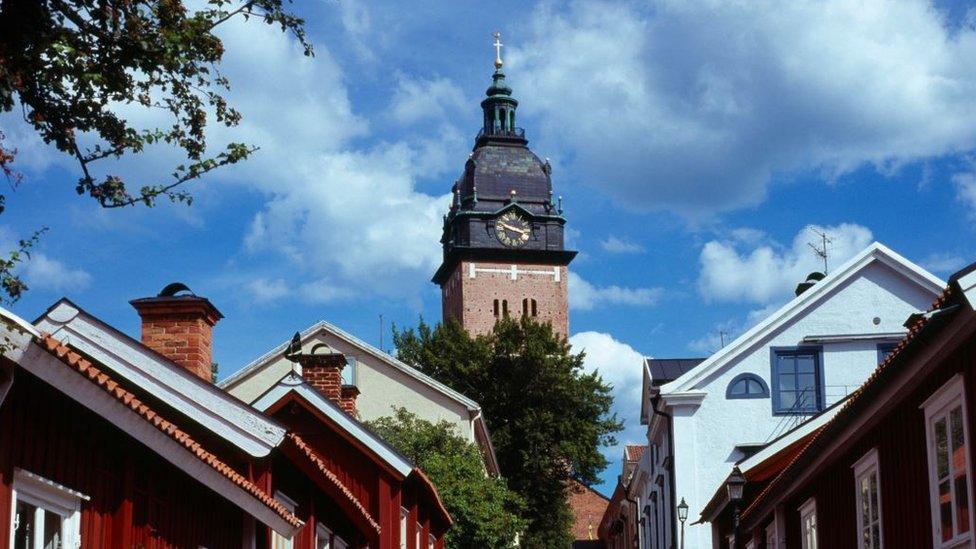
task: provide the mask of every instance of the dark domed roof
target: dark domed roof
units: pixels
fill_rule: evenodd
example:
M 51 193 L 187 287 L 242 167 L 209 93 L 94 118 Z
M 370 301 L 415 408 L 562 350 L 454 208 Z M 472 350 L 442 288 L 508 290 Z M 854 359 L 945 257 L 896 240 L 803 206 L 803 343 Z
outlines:
M 547 203 L 551 196 L 551 184 L 548 165 L 542 161 L 527 147 L 489 144 L 476 148 L 465 166 L 465 170 L 458 183 L 458 189 L 461 197 L 473 196 L 477 190 L 478 203 L 475 209 L 496 210 L 499 202 L 507 202 L 511 197 L 511 191 L 516 190 L 516 198 L 519 203 Z

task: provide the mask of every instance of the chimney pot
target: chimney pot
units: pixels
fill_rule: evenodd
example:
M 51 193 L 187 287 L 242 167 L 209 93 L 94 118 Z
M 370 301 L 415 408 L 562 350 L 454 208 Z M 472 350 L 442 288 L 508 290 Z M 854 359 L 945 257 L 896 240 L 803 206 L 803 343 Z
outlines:
M 207 382 L 213 382 L 212 357 L 212 327 L 224 316 L 205 298 L 197 296 L 181 283 L 173 283 L 164 288 L 158 296 L 136 299 L 129 302 L 141 317 L 141 339 L 143 344 L 166 357 Z

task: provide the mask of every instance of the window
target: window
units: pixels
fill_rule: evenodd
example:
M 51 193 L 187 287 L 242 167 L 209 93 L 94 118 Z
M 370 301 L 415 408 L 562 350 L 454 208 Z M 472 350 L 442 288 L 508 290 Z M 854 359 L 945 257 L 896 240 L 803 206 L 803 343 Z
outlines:
M 800 516 L 801 538 L 801 545 L 802 549 L 817 549 L 818 545 L 817 540 L 817 524 L 816 503 L 815 498 L 810 498 L 798 509 Z
M 509 309 L 507 300 L 502 300 L 502 316 L 506 318 L 510 317 L 509 316 Z
M 531 310 L 531 316 L 533 317 L 537 317 L 538 315 L 537 302 L 534 298 L 530 300 Z
M 434 535 L 433 534 L 429 534 L 428 539 L 428 549 L 433 549 L 435 548 L 436 540 Z
M 272 543 L 271 547 L 274 549 L 293 549 L 293 540 L 285 537 L 276 532 L 272 532 Z M 275 491 L 274 498 L 280 502 L 287 510 L 293 514 L 297 511 L 297 503 L 279 491 Z
M 957 375 L 937 391 L 922 405 L 925 414 L 931 507 L 934 537 L 934 548 L 953 547 L 972 538 L 971 530 L 972 516 L 969 452 L 969 438 L 963 380 L 962 376 Z
M 529 299 L 527 298 L 523 298 L 522 303 L 522 316 L 528 316 L 529 314 Z
M 877 344 L 877 359 L 879 364 L 885 360 L 891 353 L 895 348 L 899 344 L 896 342 L 885 342 Z
M 336 536 L 334 538 L 334 549 L 349 549 L 349 544 L 340 537 Z
M 357 384 L 357 362 L 355 358 L 346 356 L 346 365 L 341 374 L 341 381 L 343 385 L 354 386 Z
M 405 508 L 401 508 L 400 525 L 400 549 L 407 549 L 408 542 L 407 531 L 407 523 L 409 516 L 409 511 Z
M 824 399 L 820 347 L 795 347 L 791 348 L 771 348 L 772 367 L 773 411 L 776 414 L 810 414 L 822 411 Z
M 495 299 L 493 303 L 493 313 L 496 318 L 498 318 L 500 313 L 499 304 L 499 300 Z
M 746 549 L 756 549 L 754 540 L 750 540 L 746 543 L 745 548 Z
M 416 522 L 415 539 L 416 542 L 415 547 L 417 549 L 421 549 L 422 531 L 422 525 L 418 522 L 417 524 Z
M 15 549 L 58 549 L 72 547 L 80 547 L 80 509 L 82 500 L 88 500 L 88 497 L 27 471 L 15 469 L 13 488 L 14 513 L 12 513 L 12 524 L 9 546 Z
M 778 538 L 776 525 L 775 520 L 770 525 L 766 527 L 765 532 L 765 543 L 766 549 L 777 549 L 777 538 Z
M 726 395 L 726 399 L 750 399 L 765 398 L 769 397 L 768 385 L 757 375 L 749 373 L 743 373 L 735 377 L 729 384 L 727 388 Z
M 316 527 L 315 549 L 333 549 L 332 540 L 332 533 L 328 528 L 321 524 Z
M 877 449 L 873 449 L 853 465 L 855 485 L 858 534 L 858 549 L 878 549 L 882 547 L 881 509 L 880 481 L 878 457 Z

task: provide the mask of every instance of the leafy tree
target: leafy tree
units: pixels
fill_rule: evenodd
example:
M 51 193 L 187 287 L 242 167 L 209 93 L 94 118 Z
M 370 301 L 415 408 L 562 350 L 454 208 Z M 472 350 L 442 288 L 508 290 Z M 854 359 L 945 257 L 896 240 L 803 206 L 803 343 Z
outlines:
M 525 318 L 519 320 L 506 319 L 497 323 L 490 334 L 473 337 L 454 321 L 432 328 L 422 321 L 417 329 L 393 333 L 399 358 L 472 398 L 482 404 L 502 471 L 512 488 L 525 499 L 528 525 L 522 544 L 528 548 L 565 548 L 572 542 L 571 532 L 572 514 L 567 501 L 569 482 L 573 479 L 587 485 L 596 483 L 597 474 L 608 465 L 599 448 L 615 444 L 614 434 L 622 429 L 622 425 L 610 411 L 612 403 L 611 387 L 603 382 L 598 374 L 583 372 L 583 353 L 573 354 L 567 341 L 553 333 L 551 326 Z
M 504 480 L 486 475 L 478 447 L 460 436 L 453 425 L 445 421 L 434 423 L 421 419 L 399 407 L 394 416 L 381 418 L 367 423 L 374 431 L 422 468 L 436 486 L 443 501 L 455 522 L 453 527 L 446 537 L 447 548 L 466 549 L 474 547 L 490 549 L 511 547 L 525 523 L 518 517 L 522 509 L 522 499 L 507 487 Z
M 97 201 L 102 207 L 115 208 L 140 204 L 152 206 L 159 197 L 190 204 L 192 196 L 180 186 L 215 169 L 247 158 L 256 148 L 236 141 L 217 153 L 209 152 L 206 137 L 208 121 L 235 127 L 241 118 L 222 95 L 231 85 L 218 69 L 225 50 L 215 28 L 234 18 L 253 19 L 278 26 L 296 37 L 310 56 L 313 51 L 305 38 L 304 21 L 283 9 L 284 0 L 209 0 L 199 3 L 199 9 L 189 9 L 185 0 L 0 0 L 0 113 L 17 110 L 45 141 L 77 161 L 80 175 L 74 190 Z M 143 151 L 146 146 L 162 142 L 180 148 L 186 159 L 167 174 L 145 175 L 146 181 L 129 182 L 108 170 L 98 171 L 99 161 Z M 134 128 L 119 112 L 134 105 L 167 113 L 172 123 L 167 127 Z M 23 177 L 13 167 L 17 151 L 0 131 L 0 170 L 14 187 Z M 0 286 L 8 299 L 15 300 L 26 287 L 6 264 L 0 266 Z M 15 265 L 27 250 L 22 246 L 10 256 Z M 6 198 L 0 193 L 0 213 Z

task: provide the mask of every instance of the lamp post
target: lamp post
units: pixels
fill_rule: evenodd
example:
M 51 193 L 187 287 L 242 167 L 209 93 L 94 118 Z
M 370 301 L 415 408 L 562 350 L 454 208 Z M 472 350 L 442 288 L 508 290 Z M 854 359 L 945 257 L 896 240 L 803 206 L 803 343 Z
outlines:
M 688 513 L 688 506 L 683 497 L 681 501 L 677 507 L 677 515 L 681 525 L 680 545 L 680 549 L 684 549 L 685 543 L 684 526 L 687 519 Z
M 743 498 L 744 485 L 746 484 L 746 479 L 742 474 L 738 467 L 734 467 L 726 482 L 726 486 L 728 494 L 728 498 L 733 507 L 733 545 L 731 549 L 735 549 L 738 542 L 739 514 L 739 506 Z

